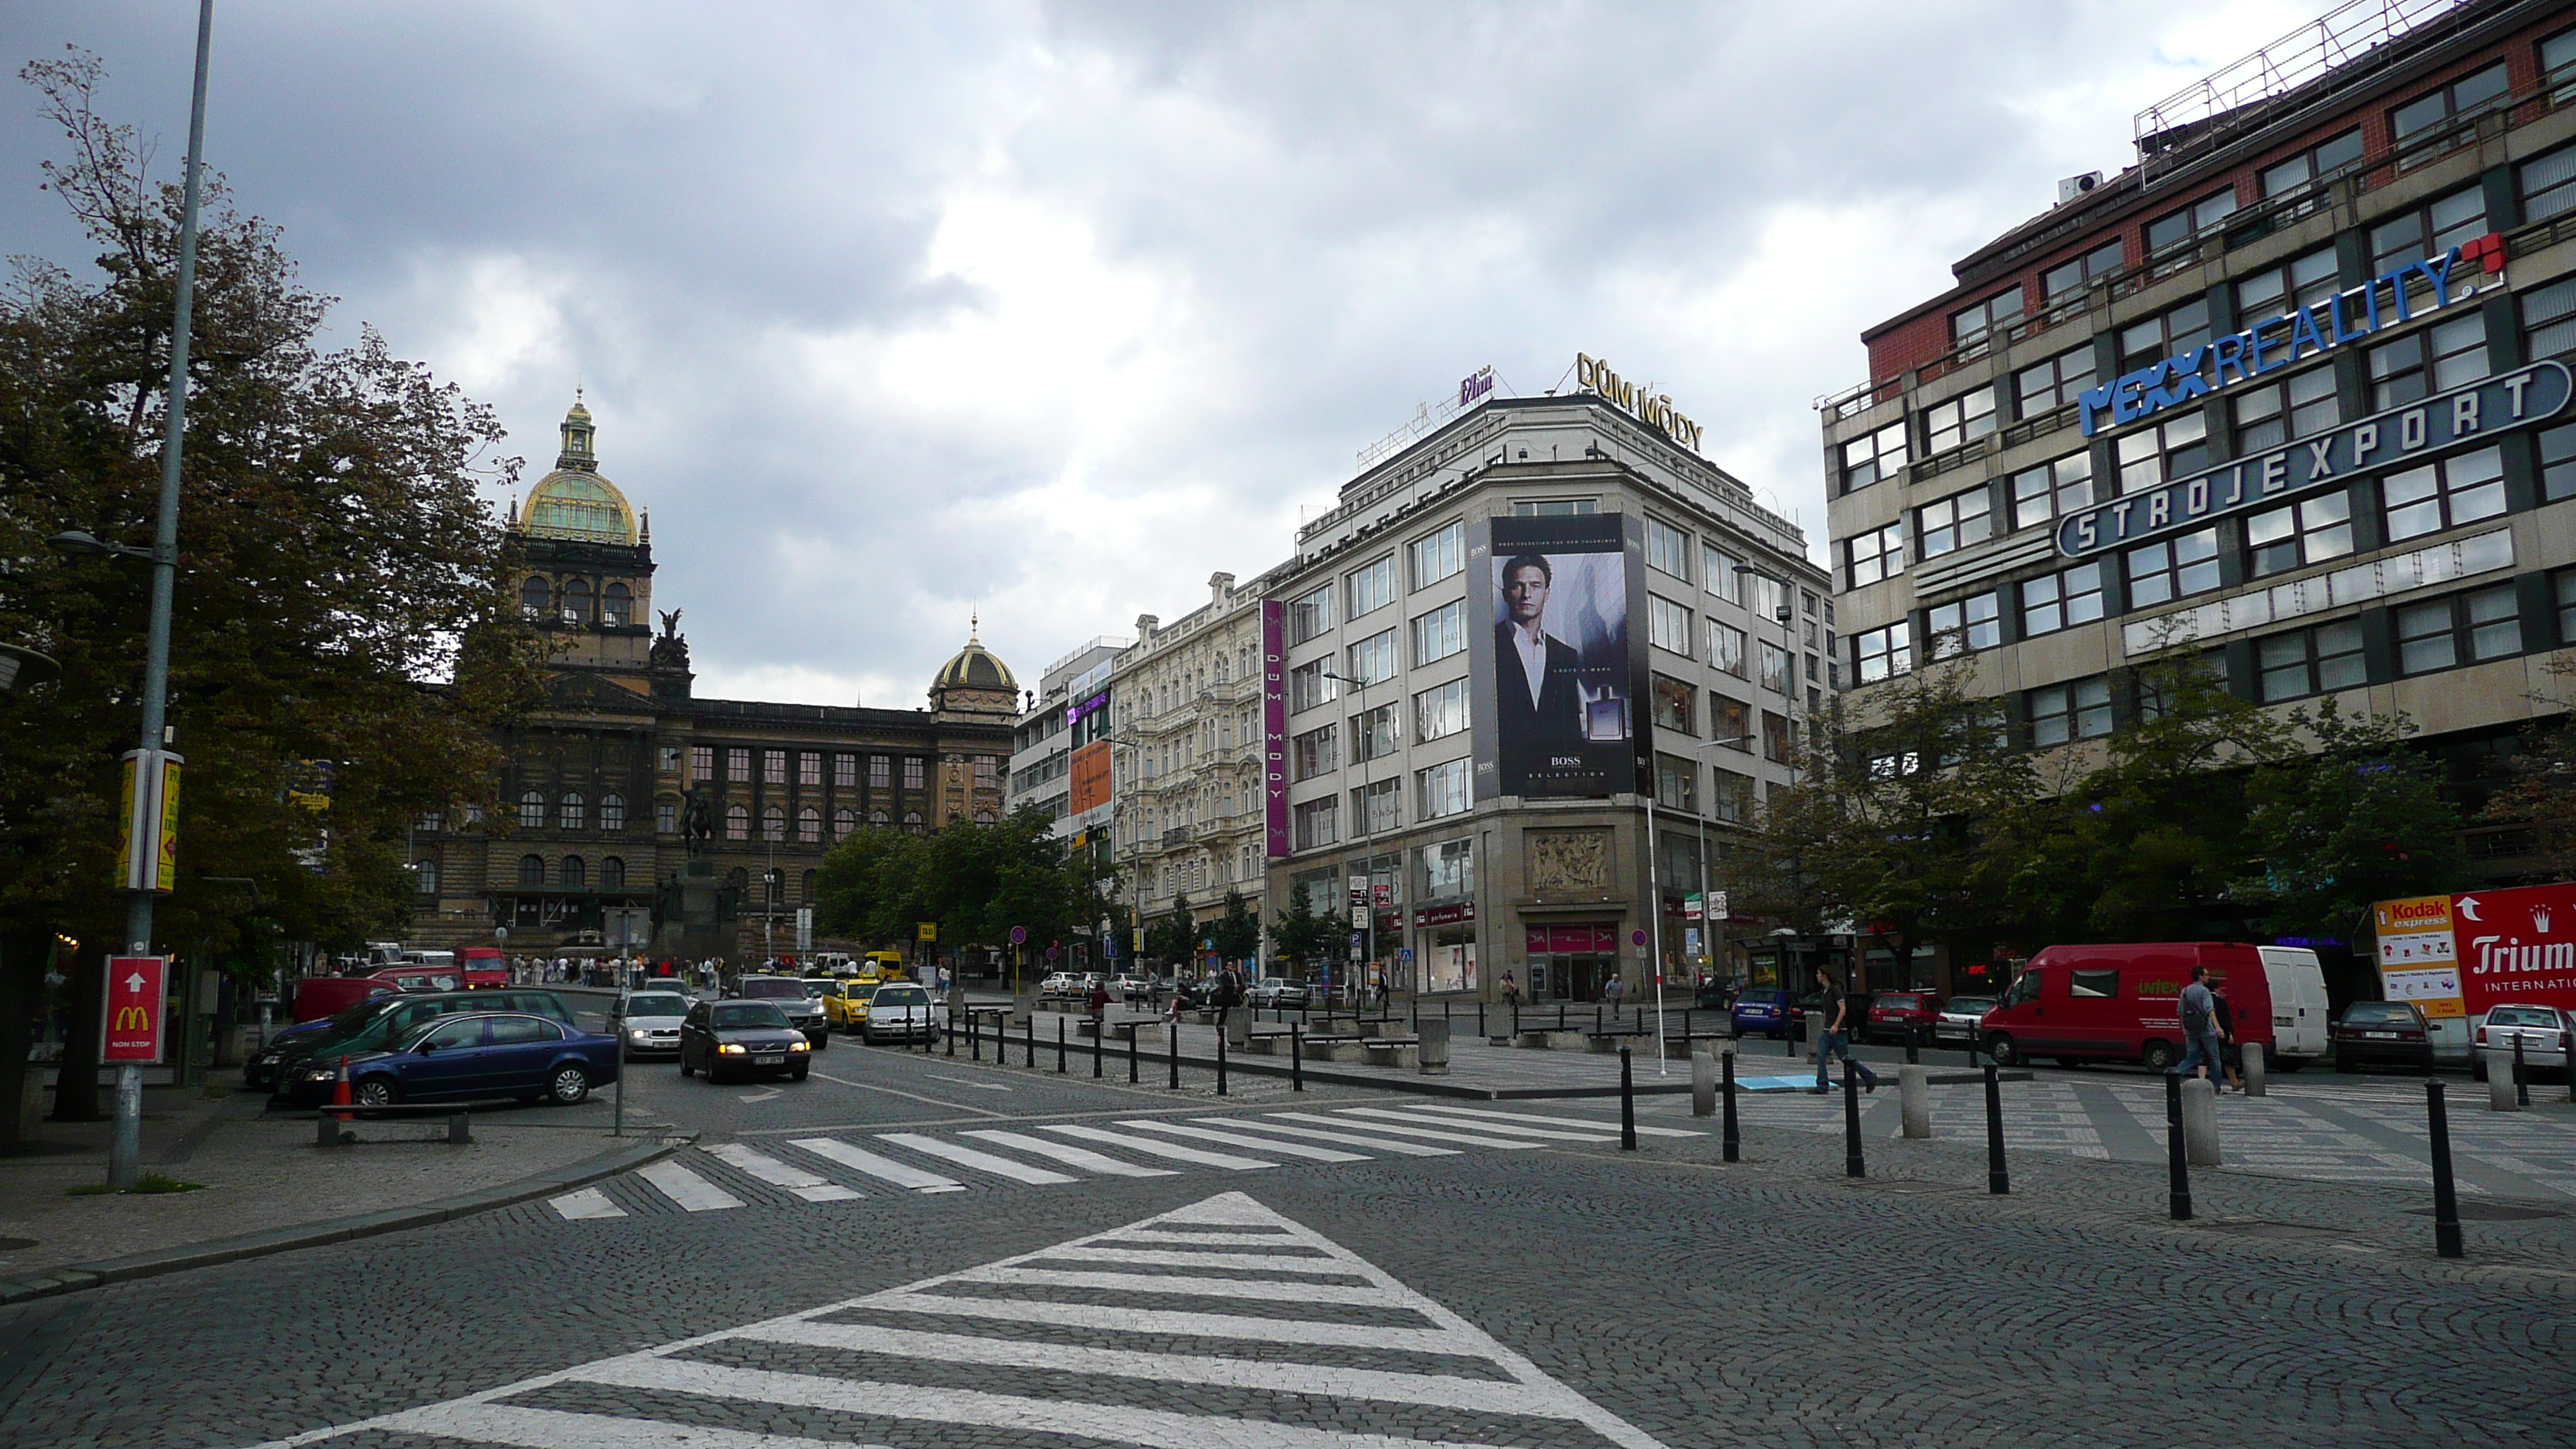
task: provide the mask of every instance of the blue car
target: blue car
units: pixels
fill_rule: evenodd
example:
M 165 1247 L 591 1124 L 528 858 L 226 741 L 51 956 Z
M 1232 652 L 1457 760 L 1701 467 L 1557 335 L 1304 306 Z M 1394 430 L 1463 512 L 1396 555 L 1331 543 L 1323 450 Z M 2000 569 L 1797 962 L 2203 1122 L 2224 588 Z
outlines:
M 615 1082 L 619 1068 L 618 1039 L 528 1013 L 489 1013 L 446 1017 L 410 1033 L 388 1049 L 348 1059 L 352 1101 L 361 1105 L 506 1098 L 570 1105 L 582 1101 L 594 1087 Z M 330 1100 L 339 1064 L 315 1061 L 297 1071 L 288 1086 L 290 1099 L 298 1106 L 319 1106 Z
M 1737 1036 L 1759 1035 L 1777 1039 L 1786 1037 L 1792 1029 L 1793 999 L 1788 991 L 1778 988 L 1750 988 L 1738 993 L 1733 1004 L 1731 1017 L 1733 1033 Z

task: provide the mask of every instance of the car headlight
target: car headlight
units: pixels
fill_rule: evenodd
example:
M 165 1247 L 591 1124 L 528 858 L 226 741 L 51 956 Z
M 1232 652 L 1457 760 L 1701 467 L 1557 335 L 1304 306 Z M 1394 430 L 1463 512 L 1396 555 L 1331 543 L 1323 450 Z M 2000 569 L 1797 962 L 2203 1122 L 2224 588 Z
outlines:
M 737 1055 L 746 1054 L 746 1048 L 739 1044 L 725 1043 L 718 1045 L 717 1050 L 720 1054 Z
M 789 1044 L 789 1051 L 810 1051 L 811 1047 L 809 1042 L 801 1040 Z
M 630 1040 L 639 1043 L 649 1042 L 651 1035 L 649 1031 L 642 1029 L 632 1029 L 629 1034 Z
M 336 1069 L 328 1068 L 308 1069 L 304 1074 L 304 1080 L 315 1082 L 328 1082 L 336 1079 Z

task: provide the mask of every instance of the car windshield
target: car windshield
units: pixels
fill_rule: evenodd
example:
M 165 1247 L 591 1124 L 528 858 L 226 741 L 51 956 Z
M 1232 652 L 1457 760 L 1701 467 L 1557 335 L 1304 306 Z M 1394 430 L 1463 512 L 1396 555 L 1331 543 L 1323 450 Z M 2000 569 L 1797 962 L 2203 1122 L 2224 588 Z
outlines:
M 2343 1021 L 2349 1024 L 2411 1024 L 2414 1018 L 2410 1007 L 2403 1003 L 2355 1003 L 2347 1008 Z
M 625 1005 L 625 1014 L 630 1017 L 678 1017 L 686 1014 L 687 1001 L 678 995 L 639 995 L 628 998 Z
M 1976 1014 L 1981 1015 L 1996 1004 L 1993 998 L 1977 996 L 1951 998 L 1944 1010 L 1953 1014 Z
M 846 999 L 864 1003 L 869 1002 L 883 989 L 881 983 L 865 983 L 848 987 L 844 994 Z
M 1876 1004 L 1891 1009 L 1915 1009 L 1921 1005 L 1919 997 L 1908 993 L 1886 993 L 1878 996 Z
M 882 987 L 874 994 L 871 1005 L 881 1006 L 914 1006 L 926 1004 L 928 1000 L 927 992 L 918 986 L 904 987 Z
M 712 1013 L 712 1025 L 719 1030 L 741 1030 L 767 1028 L 787 1029 L 786 1019 L 776 1006 L 763 1002 L 734 1002 L 717 1006 Z
M 793 999 L 805 995 L 803 985 L 795 980 L 772 978 L 750 978 L 741 983 L 740 993 L 743 997 L 761 1000 Z
M 818 999 L 824 994 L 827 988 L 827 983 L 815 980 L 807 980 L 804 984 L 804 991 L 809 998 Z
M 386 1008 L 380 998 L 344 1010 L 328 1019 L 328 1032 L 339 1034 L 356 1030 L 378 1015 Z

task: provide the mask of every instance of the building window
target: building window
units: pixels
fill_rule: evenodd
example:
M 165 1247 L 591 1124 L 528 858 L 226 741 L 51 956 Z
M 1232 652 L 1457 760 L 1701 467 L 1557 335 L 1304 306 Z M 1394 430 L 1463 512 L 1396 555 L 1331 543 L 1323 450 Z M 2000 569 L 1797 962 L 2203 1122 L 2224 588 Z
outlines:
M 1991 489 L 1983 486 L 1918 509 L 1916 519 L 1916 535 L 1921 558 L 1926 560 L 1985 541 L 1992 532 Z
M 1852 635 L 1856 679 L 1863 685 L 1909 672 L 1912 666 L 1908 624 L 1900 621 L 1879 629 Z
M 599 804 L 599 826 L 603 832 L 622 832 L 626 827 L 626 809 L 622 795 L 613 792 L 603 796 Z
M 1418 818 L 1426 821 L 1464 813 L 1472 804 L 1471 781 L 1472 760 L 1461 758 L 1426 767 L 1416 773 Z
M 917 835 L 925 833 L 923 816 L 917 811 L 909 811 L 904 814 L 902 825 L 905 831 Z
M 1390 833 L 1401 828 L 1401 796 L 1404 782 L 1399 778 L 1369 783 L 1351 792 L 1355 830 L 1364 837 Z
M 884 828 L 890 824 L 890 816 L 888 812 L 882 809 L 871 811 L 868 817 L 868 824 L 873 828 Z
M 2096 561 L 2026 581 L 2019 586 L 2024 637 L 2037 636 L 2102 618 L 2103 608 L 2100 565 Z
M 2382 482 L 2387 541 L 2394 542 L 2501 515 L 2506 509 L 2499 448 L 2489 447 L 2389 475 Z
M 869 756 L 869 784 L 872 789 L 883 790 L 890 788 L 890 757 L 881 754 Z
M 1996 647 L 2000 642 L 1999 617 L 2000 594 L 1991 591 L 1929 608 L 1926 618 L 1928 653 L 1936 661 L 1976 650 Z
M 845 838 L 855 832 L 857 825 L 857 813 L 849 808 L 841 808 L 836 811 L 833 818 L 833 836 L 836 841 Z
M 2033 743 L 2036 747 L 2058 746 L 2074 739 L 2100 738 L 2111 733 L 2112 717 L 2108 680 L 2098 676 L 2032 690 L 2026 695 Z
M 1412 621 L 1416 667 L 1420 667 L 1457 654 L 1465 649 L 1464 600 L 1455 600 Z
M 2521 653 L 2522 645 L 2514 585 L 2507 583 L 2397 609 L 2394 615 L 2401 674 L 2424 674 Z
M 2084 289 L 2088 283 L 2119 270 L 2123 259 L 2121 242 L 2115 239 L 2083 255 L 2051 268 L 2043 275 L 2043 295 L 2048 302 L 2054 303 Z
M 655 803 L 655 829 L 657 833 L 665 835 L 675 833 L 678 827 L 678 805 L 675 801 L 662 800 Z
M 2349 518 L 2349 494 L 2334 492 L 2250 516 L 2247 521 L 2249 575 L 2259 578 L 2352 553 L 2353 541 Z
M 1648 567 L 1687 582 L 1687 553 L 1689 542 L 1689 534 L 1649 515 L 1645 520 L 1645 560 Z
M 1513 517 L 1545 517 L 1591 515 L 1597 511 L 1597 498 L 1520 500 L 1512 504 Z
M 567 792 L 561 797 L 558 813 L 558 822 L 561 828 L 568 830 L 581 830 L 587 827 L 587 804 L 584 796 L 577 792 Z
M 2125 496 L 2195 472 L 2207 466 L 2206 421 L 2202 412 L 2191 411 L 2121 436 L 2116 449 L 2119 471 L 2119 490 Z
M 522 888 L 534 889 L 543 887 L 545 883 L 545 863 L 541 855 L 529 854 L 519 858 L 517 869 L 517 883 Z
M 2375 410 L 2387 410 L 2483 378 L 2489 373 L 2484 316 L 2473 309 L 2466 314 L 2367 350 L 2367 364 Z
M 426 897 L 435 897 L 438 892 L 438 862 L 433 859 L 422 859 L 411 863 L 410 868 L 414 877 L 414 886 L 416 894 Z
M 551 591 L 547 580 L 542 577 L 532 575 L 523 582 L 522 595 L 523 615 L 529 619 L 546 619 L 551 613 Z
M 1763 757 L 1775 763 L 1788 763 L 1792 756 L 1794 742 L 1792 722 L 1784 714 L 1765 711 L 1762 716 Z
M 1470 726 L 1470 680 L 1461 678 L 1416 694 L 1414 698 L 1417 740 L 1427 742 L 1463 731 Z
M 732 782 L 748 783 L 751 777 L 751 750 L 746 747 L 728 747 L 726 751 L 726 778 Z
M 1387 704 L 1350 717 L 1352 741 L 1351 760 L 1355 764 L 1383 757 L 1394 752 L 1400 746 L 1399 705 Z
M 2375 224 L 2369 229 L 2368 238 L 2374 276 L 2385 276 L 2421 259 L 2445 254 L 2452 248 L 2489 230 L 2482 187 L 2473 185 Z
M 2567 424 L 2540 432 L 2536 439 L 2540 468 L 2542 501 L 2557 501 L 2576 495 L 2576 424 Z M 2564 636 L 2576 643 L 2576 635 Z
M 797 758 L 797 782 L 799 786 L 812 788 L 821 786 L 823 756 L 816 752 L 799 752 Z
M 1989 340 L 1992 333 L 2007 329 L 2022 316 L 2024 295 L 2018 284 L 1975 305 L 1952 312 L 1950 319 L 1951 339 L 1954 349 L 1962 350 Z
M 632 607 L 632 592 L 625 584 L 612 582 L 606 586 L 602 596 L 604 622 L 611 626 L 622 627 L 630 622 Z
M 1689 608 L 1650 593 L 1648 617 L 1649 642 L 1654 646 L 1688 657 L 1692 654 L 1691 629 L 1693 615 Z
M 1657 674 L 1651 680 L 1652 719 L 1656 728 L 1672 730 L 1687 736 L 1696 736 L 1694 701 L 1696 691 L 1692 685 Z
M 1696 814 L 1699 808 L 1697 793 L 1697 766 L 1694 761 L 1667 754 L 1657 753 L 1655 779 L 1656 803 L 1663 808 Z
M 1292 602 L 1288 610 L 1289 642 L 1293 644 L 1306 642 L 1330 630 L 1335 625 L 1334 588 L 1329 583 Z
M 691 782 L 706 782 L 715 779 L 715 758 L 714 747 L 705 745 L 694 745 L 689 748 Z
M 2267 703 L 2360 686 L 2366 681 L 2360 624 L 2354 620 L 2341 620 L 2256 640 L 2260 698 Z
M 2191 205 L 2168 212 L 2149 221 L 2143 231 L 2147 254 L 2152 259 L 2216 229 L 2238 208 L 2235 190 L 2231 187 L 2204 197 Z
M 1991 434 L 1995 427 L 1995 391 L 1986 386 L 1932 405 L 1923 412 L 1926 456 L 1934 456 Z
M 1764 641 L 1760 644 L 1759 683 L 1762 688 L 1785 695 L 1790 691 L 1792 680 L 1792 665 L 1790 652 L 1781 646 Z
M 1291 739 L 1291 760 L 1294 779 L 1303 781 L 1337 769 L 1336 730 L 1334 726 L 1329 725 L 1298 734 Z
M 2557 638 L 2563 642 L 2576 642 L 2576 569 L 2565 569 L 2554 574 L 2552 579 L 2557 622 Z
M 2576 78 L 2576 30 L 2568 30 L 2541 41 L 2539 48 L 2543 85 L 2562 86 Z M 2576 90 L 2560 89 L 2551 98 L 2553 102 L 2563 102 L 2576 95 Z
M 603 890 L 622 890 L 625 886 L 625 863 L 621 857 L 608 857 L 603 859 L 600 875 L 600 885 Z
M 1847 588 L 1855 589 L 1901 574 L 1904 566 L 1903 547 L 1904 528 L 1901 520 L 1847 539 L 1844 543 Z
M 2016 473 L 2011 477 L 2013 525 L 2015 529 L 2045 522 L 2092 505 L 2095 501 L 2089 452 L 2079 452 Z
M 1389 629 L 1349 646 L 1347 669 L 1349 680 L 1357 687 L 1366 687 L 1395 676 L 1399 668 L 1396 630 Z
M 2267 198 L 2286 195 L 2320 179 L 2330 178 L 2362 160 L 2363 149 L 2360 130 L 2356 127 L 2265 169 L 2260 176 L 2262 194 Z
M 773 804 L 764 808 L 762 816 L 762 839 L 771 842 L 782 842 L 785 838 L 785 815 L 783 807 Z
M 1740 561 L 1732 555 L 1715 547 L 1703 545 L 1702 553 L 1703 587 L 1707 593 L 1731 602 L 1741 602 L 1740 587 L 1736 569 Z
M 1712 812 L 1718 820 L 1736 823 L 1751 823 L 1755 814 L 1755 783 L 1750 777 L 1719 767 L 1713 767 L 1713 797 Z
M 2092 386 L 2094 371 L 2090 347 L 2078 347 L 2022 369 L 2014 374 L 2019 416 L 2025 419 L 2033 418 L 2074 402 L 2080 393 Z
M 1474 894 L 1473 840 L 1461 839 L 1422 847 L 1420 853 L 1423 875 L 1422 893 L 1426 899 L 1442 899 L 1468 896 Z
M 1740 678 L 1746 677 L 1746 636 L 1744 631 L 1714 620 L 1707 622 L 1710 649 L 1709 660 L 1711 667 Z
M 2302 306 L 2321 305 L 2338 291 L 2338 269 L 2332 245 L 2320 247 L 2254 274 L 2243 276 L 2235 283 L 2237 310 L 2240 320 L 2258 320 Z
M 1310 849 L 1335 844 L 1339 840 L 1337 799 L 1329 796 L 1323 799 L 1299 803 L 1293 809 L 1295 846 L 1299 849 Z
M 2217 530 L 2212 526 L 2127 550 L 2126 561 L 2130 606 L 2144 608 L 2219 587 Z
M 1396 563 L 1394 555 L 1386 555 L 1349 574 L 1346 579 L 1349 598 L 1349 617 L 1355 620 L 1394 601 L 1397 592 Z
M 2238 392 L 2232 402 L 2239 456 L 2249 455 L 2282 447 L 2291 439 L 2310 437 L 2341 422 L 2339 405 L 2332 365 L 2320 365 L 2283 379 Z
M 1721 746 L 1747 752 L 1752 748 L 1751 707 L 1749 703 L 1712 691 L 1710 697 L 1711 739 Z
M 1840 490 L 1847 493 L 1901 473 L 1907 462 L 1906 424 L 1901 420 L 1865 436 L 1841 444 Z
M 920 791 L 926 787 L 926 759 L 918 756 L 907 756 L 902 759 L 902 784 L 905 791 Z
M 2571 276 L 2521 294 L 2517 300 L 2527 359 L 2547 358 L 2576 348 L 2576 276 Z M 2576 147 L 2571 147 L 2568 154 L 2576 157 Z
M 541 829 L 545 822 L 545 802 L 541 792 L 532 790 L 524 792 L 520 798 L 518 817 L 519 827 L 523 829 Z
M 2203 296 L 2119 329 L 2118 336 L 2119 370 L 2124 373 L 2148 367 L 2176 354 L 2204 344 L 2211 340 L 2207 299 Z
M 762 751 L 763 783 L 779 785 L 787 783 L 787 751 L 771 749 Z
M 1340 678 L 1329 671 L 1330 658 L 1313 661 L 1290 670 L 1291 708 L 1298 711 L 1313 708 L 1337 699 Z
M 589 623 L 591 614 L 591 587 L 586 579 L 575 578 L 565 583 L 562 593 L 562 610 L 566 624 L 579 625 Z
M 846 790 L 855 789 L 857 784 L 857 756 L 846 753 L 840 753 L 833 756 L 833 784 L 838 789 Z
M 748 805 L 736 803 L 726 807 L 726 838 L 731 841 L 743 841 L 749 839 L 750 815 Z
M 1417 590 L 1459 574 L 1464 566 L 1463 521 L 1454 521 L 1434 532 L 1409 544 L 1412 587 Z
M 800 843 L 809 844 L 819 843 L 821 838 L 822 822 L 819 810 L 809 806 L 801 809 L 797 817 L 797 838 Z
M 2502 61 L 2444 86 L 2390 111 L 2392 142 L 2403 151 L 2411 141 L 2432 136 L 2454 118 L 2475 114 L 2508 91 L 2506 63 Z M 2400 164 L 2417 164 L 2468 139 L 2467 133 L 2459 131 L 2441 144 Z
M 2564 146 L 2519 165 L 2515 171 L 2526 223 L 2548 219 L 2576 207 L 2576 146 Z

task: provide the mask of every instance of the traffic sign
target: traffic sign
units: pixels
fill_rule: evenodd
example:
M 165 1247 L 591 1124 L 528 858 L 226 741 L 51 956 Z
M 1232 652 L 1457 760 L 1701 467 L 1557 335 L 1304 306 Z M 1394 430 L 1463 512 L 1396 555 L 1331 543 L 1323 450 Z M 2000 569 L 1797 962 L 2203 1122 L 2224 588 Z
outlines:
M 938 928 L 936 922 L 925 921 L 917 923 L 917 938 L 920 942 L 929 943 L 935 943 L 938 938 Z
M 167 957 L 112 957 L 108 963 L 106 1003 L 102 1018 L 101 1062 L 159 1063 L 164 1051 Z
M 1643 947 L 1648 943 L 1648 933 L 1641 928 L 1632 932 L 1632 945 Z
M 1014 925 L 1009 932 L 1009 942 L 1016 946 L 1025 944 L 1028 938 L 1026 927 Z
M 1399 961 L 1410 962 L 1413 958 L 1413 952 L 1411 948 L 1400 948 L 1397 953 Z

